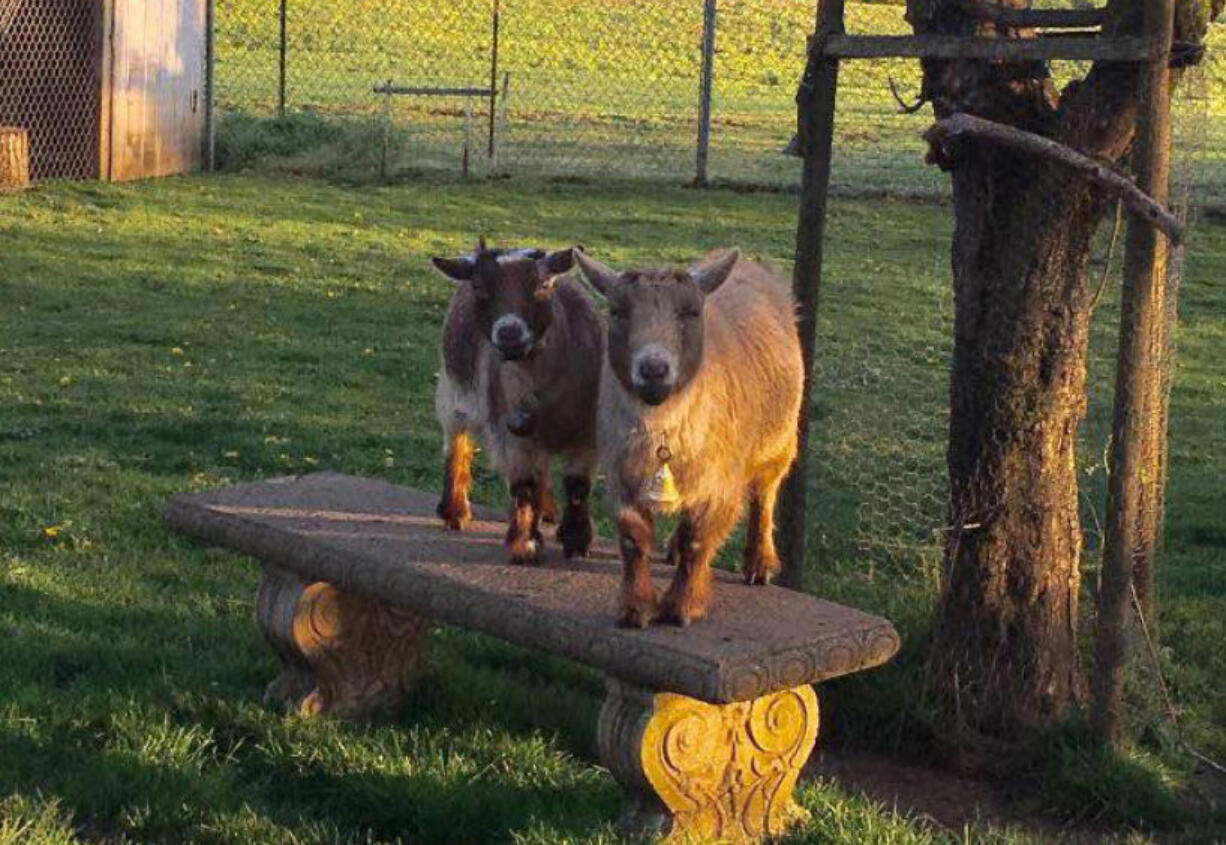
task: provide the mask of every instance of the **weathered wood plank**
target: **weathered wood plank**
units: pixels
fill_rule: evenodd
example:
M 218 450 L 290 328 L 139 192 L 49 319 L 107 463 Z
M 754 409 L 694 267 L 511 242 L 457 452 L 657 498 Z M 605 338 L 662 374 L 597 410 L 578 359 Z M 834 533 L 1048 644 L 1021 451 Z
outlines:
M 1104 7 L 1080 9 L 1045 9 L 1015 8 L 1001 5 L 990 0 L 962 0 L 961 6 L 974 18 L 1016 28 L 1091 28 L 1101 26 L 1106 16 L 1106 11 Z
M 557 546 L 551 543 L 542 567 L 509 566 L 502 541 L 506 526 L 491 521 L 488 509 L 464 533 L 445 530 L 433 511 L 436 497 L 380 482 L 331 473 L 320 474 L 178 496 L 167 505 L 163 517 L 173 530 L 257 557 L 263 563 L 446 622 L 575 659 L 649 689 L 675 692 L 713 703 L 741 701 L 871 667 L 888 660 L 898 648 L 898 635 L 886 620 L 788 589 L 745 585 L 730 573 L 719 572 L 708 620 L 686 628 L 659 625 L 643 631 L 615 628 L 613 611 L 622 569 L 613 550 L 604 545 L 589 560 L 563 561 Z M 673 570 L 659 565 L 653 573 L 662 586 Z
M 201 161 L 204 131 L 203 77 L 205 70 L 205 34 L 206 0 L 114 0 L 109 135 L 109 176 L 116 181 L 155 177 L 195 169 Z
M 1087 38 L 1070 35 L 1039 38 L 985 38 L 928 34 L 907 36 L 863 35 L 832 35 L 825 39 L 821 47 L 823 56 L 842 59 L 897 58 L 975 59 L 998 61 L 1061 60 L 1145 61 L 1151 57 L 1152 49 L 1147 39 L 1133 37 L 1107 38 L 1103 37 Z

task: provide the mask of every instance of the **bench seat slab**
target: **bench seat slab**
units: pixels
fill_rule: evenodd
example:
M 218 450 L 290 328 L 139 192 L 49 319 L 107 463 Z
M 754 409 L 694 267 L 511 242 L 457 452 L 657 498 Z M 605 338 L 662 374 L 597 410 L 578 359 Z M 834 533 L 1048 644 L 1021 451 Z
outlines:
M 309 582 L 288 570 L 266 565 L 256 601 L 256 621 L 282 662 L 282 673 L 267 686 L 264 699 L 305 715 L 329 714 L 344 717 L 364 717 L 395 708 L 425 665 L 429 620 L 414 611 L 389 606 L 371 597 L 345 592 L 326 582 Z
M 608 677 L 607 694 L 598 721 L 598 744 L 602 759 L 630 796 L 622 825 L 626 833 L 686 841 L 751 841 L 783 834 L 791 824 L 804 819 L 808 813 L 791 799 L 800 772 L 815 746 L 818 728 L 818 706 L 813 687 L 806 685 L 727 705 L 710 704 L 680 694 L 654 692 Z

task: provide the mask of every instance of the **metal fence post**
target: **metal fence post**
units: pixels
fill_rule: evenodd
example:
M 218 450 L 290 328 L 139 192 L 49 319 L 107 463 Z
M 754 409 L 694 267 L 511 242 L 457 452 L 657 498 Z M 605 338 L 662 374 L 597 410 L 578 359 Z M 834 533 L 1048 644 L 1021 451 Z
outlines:
M 287 10 L 288 0 L 280 0 L 279 7 L 279 72 L 278 111 L 279 115 L 284 116 L 286 112 L 286 84 L 287 62 Z
M 708 182 L 708 164 L 710 137 L 711 105 L 713 82 L 713 62 L 715 47 L 717 0 L 704 0 L 704 13 L 700 91 L 700 106 L 698 132 L 695 184 L 704 187 Z
M 489 95 L 489 119 L 488 156 L 491 162 L 496 158 L 496 119 L 497 97 L 497 83 L 499 52 L 500 13 L 500 0 L 494 0 L 492 10 L 492 38 Z
M 805 375 L 802 404 L 798 427 L 798 455 L 783 486 L 779 506 L 779 544 L 782 562 L 781 584 L 794 589 L 803 589 L 806 560 L 806 504 L 808 419 L 816 335 L 818 302 L 822 276 L 823 244 L 830 173 L 839 61 L 823 55 L 826 36 L 844 32 L 844 0 L 820 0 L 815 37 L 810 45 L 806 68 L 796 96 L 798 108 L 798 133 L 804 158 L 797 230 L 793 287 L 797 304 L 797 326 L 801 341 Z
M 212 172 L 216 167 L 216 149 L 215 140 L 216 136 L 215 91 L 215 43 L 216 35 L 215 12 L 215 0 L 206 0 L 205 21 L 206 34 L 205 51 L 205 84 L 203 157 L 205 171 Z

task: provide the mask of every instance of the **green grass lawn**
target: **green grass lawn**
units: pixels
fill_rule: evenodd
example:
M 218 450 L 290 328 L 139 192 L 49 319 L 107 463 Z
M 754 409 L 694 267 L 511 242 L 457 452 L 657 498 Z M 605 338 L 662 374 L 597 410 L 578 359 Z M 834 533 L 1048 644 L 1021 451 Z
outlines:
M 138 185 L 48 184 L 0 204 L 0 840 L 273 841 L 596 841 L 612 839 L 620 791 L 595 760 L 593 726 L 602 691 L 596 672 L 448 628 L 436 632 L 429 676 L 392 722 L 364 726 L 283 716 L 258 700 L 277 663 L 251 621 L 258 569 L 249 561 L 169 536 L 158 509 L 173 492 L 314 469 L 333 469 L 426 488 L 439 484 L 439 438 L 431 406 L 439 325 L 452 287 L 427 268 L 430 254 L 464 251 L 476 233 L 551 247 L 580 241 L 609 263 L 681 261 L 732 242 L 787 267 L 793 244 L 795 199 L 780 194 L 481 181 L 347 188 L 321 181 L 248 175 L 178 178 Z M 939 566 L 946 364 L 949 350 L 948 207 L 917 202 L 845 199 L 833 204 L 814 407 L 810 589 L 893 617 L 908 639 L 905 654 L 892 668 L 823 688 L 826 736 L 864 747 L 914 753 L 926 729 L 911 686 Z M 1226 225 L 1205 219 L 1190 238 L 1174 396 L 1167 540 L 1162 572 L 1162 660 L 1192 740 L 1204 752 L 1226 758 L 1226 535 L 1221 480 L 1226 474 L 1226 376 L 1220 357 L 1226 338 Z M 1171 835 L 1226 836 L 1226 816 L 1172 807 L 1194 779 L 1155 709 L 1141 696 L 1135 709 L 1141 739 L 1122 761 L 1096 762 L 1070 746 L 1039 783 L 1015 783 L 1038 818 L 1096 820 L 1115 833 L 1162 823 Z M 812 779 L 799 792 L 814 818 L 795 841 L 918 842 L 962 836 Z M 1109 408 L 1116 297 L 1108 293 L 1095 327 L 1084 457 L 1088 508 L 1101 509 L 1101 440 Z M 484 469 L 477 476 L 480 500 L 500 503 L 500 484 Z M 1023 834 L 983 827 L 970 835 L 1014 840 Z

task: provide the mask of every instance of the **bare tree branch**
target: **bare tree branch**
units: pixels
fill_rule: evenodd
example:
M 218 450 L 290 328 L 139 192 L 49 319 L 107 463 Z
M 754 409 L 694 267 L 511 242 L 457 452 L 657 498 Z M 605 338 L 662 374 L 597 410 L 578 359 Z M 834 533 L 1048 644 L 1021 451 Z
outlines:
M 1105 164 L 1051 139 L 1010 126 L 963 113 L 958 113 L 937 121 L 923 136 L 930 144 L 939 145 L 948 157 L 955 142 L 968 136 L 1061 163 L 1088 179 L 1122 201 L 1133 214 L 1149 222 L 1165 233 L 1174 244 L 1182 243 L 1184 233 L 1183 224 L 1171 213 L 1138 188 L 1130 179 Z

